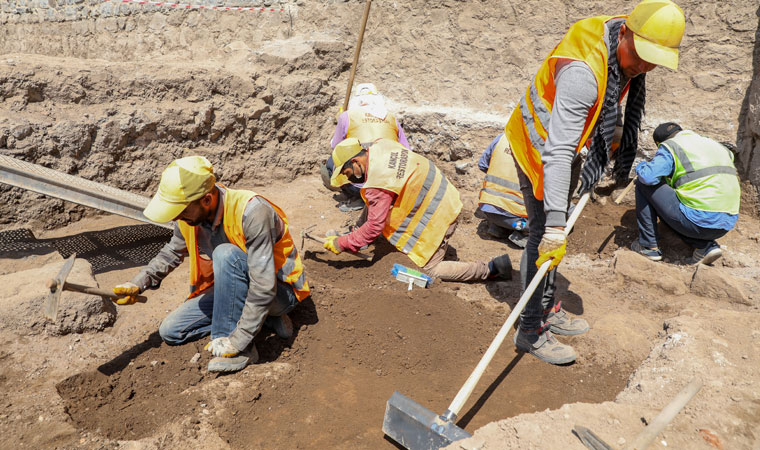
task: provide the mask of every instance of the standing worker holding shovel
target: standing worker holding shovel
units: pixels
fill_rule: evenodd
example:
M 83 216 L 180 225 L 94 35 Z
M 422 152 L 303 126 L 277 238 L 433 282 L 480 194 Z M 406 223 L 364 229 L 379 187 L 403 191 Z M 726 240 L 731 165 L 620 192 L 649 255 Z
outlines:
M 620 103 L 628 92 L 622 140 L 615 154 L 615 173 L 618 178 L 627 178 L 636 152 L 638 134 L 645 101 L 645 74 L 660 65 L 677 70 L 678 52 L 685 25 L 683 11 L 670 0 L 642 0 L 628 16 L 598 16 L 576 22 L 544 61 L 506 125 L 505 132 L 515 160 L 529 221 L 529 238 L 521 262 L 521 272 L 523 291 L 530 282 L 543 262 L 552 259 L 551 268 L 556 267 L 564 256 L 566 241 L 565 232 L 572 160 L 591 138 L 591 145 L 581 176 L 580 192 L 588 192 L 599 180 L 611 154 Z M 586 320 L 570 318 L 553 298 L 545 297 L 542 289 L 536 289 L 520 315 L 520 327 L 514 338 L 518 350 L 529 352 L 543 361 L 554 364 L 570 363 L 577 358 L 573 348 L 557 341 L 552 334 L 579 334 L 589 329 Z

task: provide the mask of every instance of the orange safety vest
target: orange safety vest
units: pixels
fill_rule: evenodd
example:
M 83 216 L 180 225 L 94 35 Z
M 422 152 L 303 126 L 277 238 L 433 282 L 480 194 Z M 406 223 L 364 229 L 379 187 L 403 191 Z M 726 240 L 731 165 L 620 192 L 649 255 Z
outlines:
M 348 110 L 349 123 L 347 131 L 346 138 L 357 138 L 363 144 L 368 144 L 380 138 L 386 138 L 398 142 L 398 126 L 395 118 L 391 113 L 387 113 L 385 118 L 381 119 L 367 112 L 360 107 Z
M 570 59 L 586 63 L 592 71 L 596 79 L 598 92 L 596 102 L 589 111 L 576 151 L 580 151 L 591 135 L 600 113 L 607 84 L 608 49 L 604 41 L 605 24 L 610 20 L 627 16 L 598 16 L 579 21 L 572 25 L 562 40 L 542 63 L 535 77 L 512 114 L 505 128 L 505 132 L 514 156 L 523 171 L 531 181 L 536 199 L 543 200 L 543 165 L 541 157 L 548 134 L 548 129 L 555 96 L 555 67 L 558 59 Z M 627 91 L 627 86 L 620 96 L 623 97 Z
M 480 192 L 479 205 L 486 204 L 493 205 L 519 217 L 528 217 L 519 183 L 515 162 L 509 150 L 508 140 L 503 134 L 494 148 L 490 158 L 489 166 Z
M 304 275 L 302 261 L 297 251 L 289 230 L 288 220 L 284 212 L 270 201 L 254 192 L 245 190 L 235 190 L 226 188 L 223 206 L 223 227 L 228 240 L 245 252 L 246 239 L 242 227 L 243 214 L 248 203 L 253 197 L 258 196 L 265 200 L 270 204 L 284 224 L 283 235 L 273 248 L 276 276 L 278 280 L 291 285 L 298 300 L 301 301 L 310 295 L 310 290 Z M 196 237 L 198 229 L 182 221 L 177 221 L 180 231 L 186 242 L 190 260 L 190 293 L 188 299 L 196 296 L 214 284 L 212 260 L 200 257 Z
M 397 142 L 387 139 L 379 139 L 368 150 L 369 164 L 367 170 L 366 181 L 360 192 L 366 203 L 365 191 L 370 188 L 379 188 L 393 192 L 397 195 L 382 233 L 389 242 L 412 259 L 414 263 L 421 267 L 425 265 L 439 247 L 449 226 L 456 220 L 462 208 L 458 191 L 438 168 L 428 159 L 409 150 Z

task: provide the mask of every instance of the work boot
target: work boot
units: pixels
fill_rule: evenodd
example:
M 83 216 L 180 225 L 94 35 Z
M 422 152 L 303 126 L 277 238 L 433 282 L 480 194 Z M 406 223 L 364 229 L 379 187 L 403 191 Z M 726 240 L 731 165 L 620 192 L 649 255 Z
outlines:
M 528 240 L 528 235 L 520 231 L 513 231 L 508 238 L 510 241 L 520 248 L 524 249 L 527 244 Z
M 694 249 L 692 257 L 689 263 L 694 264 L 703 264 L 708 265 L 712 263 L 718 259 L 722 256 L 722 250 L 718 244 L 713 241 L 709 245 L 702 249 Z
M 364 208 L 364 202 L 362 198 L 353 198 L 355 199 L 350 199 L 337 205 L 338 209 L 342 212 L 348 212 L 360 210 Z
M 637 238 L 631 243 L 631 250 L 638 253 L 652 261 L 662 261 L 662 254 L 660 250 L 656 247 L 653 248 L 643 247 Z
M 508 255 L 505 254 L 494 258 L 489 262 L 489 271 L 490 269 L 489 279 L 512 280 L 512 267 L 511 262 Z
M 487 234 L 497 239 L 507 239 L 509 235 L 505 229 L 494 224 L 489 224 L 487 231 Z
M 551 332 L 547 330 L 543 331 L 539 330 L 523 331 L 522 329 L 518 329 L 514 336 L 513 341 L 519 351 L 527 352 L 548 363 L 557 365 L 570 363 L 576 360 L 577 356 L 572 347 L 561 343 L 554 338 Z
M 571 336 L 583 334 L 589 330 L 589 326 L 586 320 L 578 318 L 572 318 L 562 309 L 559 302 L 556 306 L 549 314 L 546 323 L 551 326 L 550 330 L 557 335 Z
M 276 335 L 281 338 L 286 340 L 291 338 L 293 334 L 293 325 L 292 321 L 287 314 L 284 314 L 280 316 L 268 316 L 265 320 L 265 325 L 273 329 Z
M 258 360 L 258 353 L 254 344 L 252 343 L 249 349 L 233 357 L 216 357 L 212 358 L 207 367 L 208 372 L 235 372 L 244 369 L 247 365 L 256 363 Z

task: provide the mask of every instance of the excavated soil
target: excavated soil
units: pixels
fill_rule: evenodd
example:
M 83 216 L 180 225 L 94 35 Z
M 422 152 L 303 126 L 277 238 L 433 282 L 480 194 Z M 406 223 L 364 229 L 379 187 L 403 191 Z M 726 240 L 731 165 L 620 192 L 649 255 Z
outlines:
M 289 367 L 277 380 L 251 383 L 243 394 L 228 393 L 229 384 L 250 382 L 250 371 L 258 371 L 260 366 L 252 366 L 244 372 L 220 377 L 224 384 L 204 373 L 209 357 L 199 342 L 174 348 L 163 344 L 155 333 L 96 370 L 71 376 L 56 386 L 75 427 L 118 440 L 140 439 L 151 435 L 165 425 L 212 409 L 211 422 L 216 432 L 234 448 L 378 448 L 385 440 L 380 430 L 386 402 L 395 389 L 435 411 L 443 412 L 506 318 L 508 310 L 502 306 L 490 311 L 478 303 L 464 302 L 443 285 L 409 291 L 389 274 L 393 262 L 404 263 L 405 257 L 397 253 L 381 254 L 389 251 L 387 244 L 377 251 L 379 260 L 372 265 L 322 253 L 306 252 L 306 265 L 313 290 L 313 296 L 293 312 L 296 334 L 288 343 L 268 332 L 256 338 L 262 363 L 275 362 Z M 610 366 L 582 363 L 566 367 L 552 367 L 518 355 L 510 345 L 503 346 L 473 397 L 479 401 L 462 413 L 461 425 L 471 430 L 502 417 L 559 406 L 573 401 L 598 402 L 612 399 L 624 386 L 634 364 Z M 534 381 L 538 377 L 564 387 L 551 396 L 541 395 Z M 213 382 L 217 387 L 209 389 L 211 401 L 203 391 Z M 197 351 L 202 355 L 199 361 L 190 361 Z M 516 290 L 515 283 L 502 283 Z

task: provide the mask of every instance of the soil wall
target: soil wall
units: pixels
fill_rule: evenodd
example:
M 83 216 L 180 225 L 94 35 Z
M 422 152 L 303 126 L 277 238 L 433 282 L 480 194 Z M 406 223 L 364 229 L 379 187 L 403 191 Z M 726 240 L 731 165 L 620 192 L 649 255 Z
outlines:
M 253 185 L 305 175 L 317 176 L 317 166 L 327 156 L 337 108 L 342 103 L 363 1 L 223 2 L 235 6 L 267 6 L 277 11 L 252 12 L 193 10 L 97 0 L 11 0 L 0 6 L 0 152 L 148 195 L 157 185 L 159 171 L 171 160 L 188 152 L 210 156 L 225 183 Z M 435 158 L 463 192 L 475 193 L 481 180 L 475 164 L 480 153 L 500 131 L 538 65 L 571 23 L 585 16 L 628 13 L 633 3 L 620 0 L 579 2 L 551 0 L 541 2 L 416 0 L 373 3 L 355 82 L 373 81 L 398 113 L 415 150 Z M 756 184 L 760 181 L 758 166 L 752 157 L 757 147 L 757 105 L 749 86 L 756 71 L 757 5 L 741 0 L 716 3 L 679 1 L 688 18 L 678 73 L 659 67 L 648 76 L 648 99 L 641 139 L 643 152 L 654 150 L 649 133 L 660 121 L 671 120 L 720 140 L 738 144 L 743 172 Z M 18 223 L 41 217 L 49 228 L 75 219 L 87 212 L 81 208 L 0 186 L 2 223 Z M 204 0 L 193 4 L 218 5 L 222 1 Z M 455 174 L 453 161 L 460 163 L 460 174 Z

